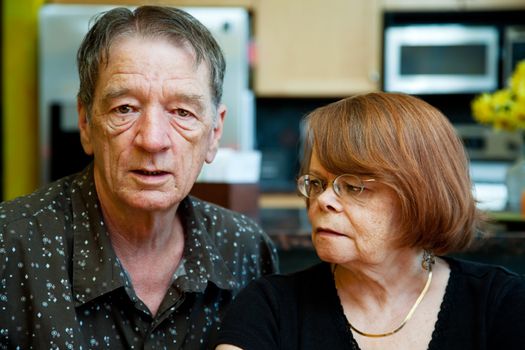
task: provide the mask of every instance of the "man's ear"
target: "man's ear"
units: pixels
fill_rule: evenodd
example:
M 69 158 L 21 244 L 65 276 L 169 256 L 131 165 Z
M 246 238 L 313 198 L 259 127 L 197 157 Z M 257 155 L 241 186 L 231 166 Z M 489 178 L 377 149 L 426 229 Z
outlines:
M 80 137 L 81 143 L 85 153 L 88 155 L 93 155 L 93 148 L 91 138 L 91 127 L 90 122 L 88 119 L 88 115 L 87 108 L 81 103 L 79 99 L 77 99 L 78 124 L 80 132 Z
M 223 131 L 224 120 L 226 115 L 227 110 L 225 105 L 220 104 L 216 112 L 217 114 L 215 118 L 215 122 L 212 130 L 209 137 L 210 137 L 209 144 L 205 160 L 207 163 L 211 163 L 214 159 L 216 155 L 219 146 L 219 142 L 221 138 Z

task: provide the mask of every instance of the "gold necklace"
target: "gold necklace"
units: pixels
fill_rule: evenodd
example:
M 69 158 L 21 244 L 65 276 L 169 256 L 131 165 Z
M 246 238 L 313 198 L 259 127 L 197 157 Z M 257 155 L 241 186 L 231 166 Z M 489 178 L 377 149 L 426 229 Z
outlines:
M 374 338 L 386 337 L 394 334 L 401 330 L 405 325 L 409 321 L 413 315 L 416 309 L 426 294 L 428 290 L 432 280 L 432 265 L 434 262 L 434 258 L 431 254 L 429 258 L 425 256 L 423 262 L 428 262 L 422 266 L 429 271 L 427 281 L 422 291 L 418 297 L 416 301 L 408 313 L 405 318 L 398 327 L 393 330 L 389 332 L 383 333 L 366 333 L 357 329 L 347 320 L 348 325 L 350 329 L 363 336 Z

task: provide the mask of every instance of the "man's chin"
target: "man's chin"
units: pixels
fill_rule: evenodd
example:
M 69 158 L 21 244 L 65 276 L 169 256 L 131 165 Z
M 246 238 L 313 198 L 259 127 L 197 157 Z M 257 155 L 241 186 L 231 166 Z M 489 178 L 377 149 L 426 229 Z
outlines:
M 178 202 L 173 194 L 169 195 L 165 193 L 161 193 L 152 191 L 142 191 L 138 193 L 130 196 L 128 195 L 125 201 L 127 205 L 134 209 L 138 210 L 149 211 L 166 211 L 176 207 L 176 206 L 182 199 L 181 197 Z

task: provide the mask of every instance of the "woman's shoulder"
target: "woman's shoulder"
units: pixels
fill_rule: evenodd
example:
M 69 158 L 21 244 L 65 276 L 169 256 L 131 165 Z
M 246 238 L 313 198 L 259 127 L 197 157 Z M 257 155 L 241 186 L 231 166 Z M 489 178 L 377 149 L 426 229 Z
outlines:
M 470 344 L 487 344 L 486 348 L 517 349 L 522 349 L 523 331 L 525 327 L 525 277 L 504 267 L 454 258 L 445 258 L 449 265 L 451 271 L 446 295 L 441 308 L 440 321 L 436 328 L 436 334 L 440 334 L 442 338 L 436 344 L 450 343 L 452 338 L 465 339 L 470 334 Z
M 466 260 L 450 257 L 445 258 L 451 269 L 451 282 L 463 286 L 474 286 L 476 290 L 480 291 L 485 290 L 490 290 L 509 291 L 518 292 L 525 296 L 525 277 L 502 266 Z
M 502 278 L 521 279 L 525 277 L 503 266 L 480 262 L 468 260 L 452 257 L 443 257 L 447 262 L 451 268 L 452 271 L 474 278 L 485 278 L 488 276 L 498 276 Z

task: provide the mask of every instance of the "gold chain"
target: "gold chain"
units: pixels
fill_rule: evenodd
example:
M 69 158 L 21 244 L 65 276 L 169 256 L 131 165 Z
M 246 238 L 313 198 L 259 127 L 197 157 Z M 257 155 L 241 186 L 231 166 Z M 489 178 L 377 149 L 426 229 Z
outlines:
M 422 291 L 414 304 L 403 321 L 402 321 L 400 325 L 392 331 L 384 333 L 366 333 L 361 331 L 356 328 L 347 320 L 350 329 L 363 336 L 375 338 L 384 337 L 392 335 L 396 333 L 404 327 L 406 323 L 410 320 L 414 313 L 416 309 L 424 297 L 428 290 L 431 283 L 432 278 L 432 274 L 431 263 L 428 266 L 428 272 L 429 270 L 427 281 Z

